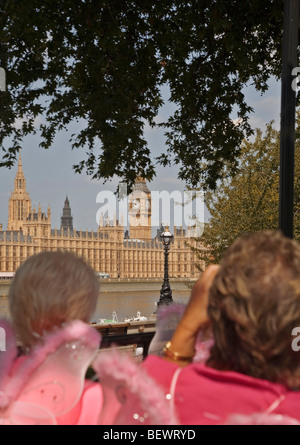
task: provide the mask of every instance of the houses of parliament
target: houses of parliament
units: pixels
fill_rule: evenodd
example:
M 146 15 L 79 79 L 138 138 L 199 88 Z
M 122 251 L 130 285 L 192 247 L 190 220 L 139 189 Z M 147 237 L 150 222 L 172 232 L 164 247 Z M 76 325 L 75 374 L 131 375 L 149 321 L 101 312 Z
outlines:
M 98 231 L 76 230 L 73 226 L 73 218 L 69 198 L 65 198 L 61 219 L 61 224 L 59 228 L 51 228 L 51 209 L 48 205 L 47 212 L 43 212 L 40 205 L 36 208 L 32 206 L 30 196 L 26 188 L 26 181 L 20 156 L 14 182 L 14 188 L 9 199 L 8 208 L 8 218 L 7 231 L 0 223 L 0 272 L 14 272 L 29 256 L 43 251 L 68 250 L 85 259 L 96 272 L 104 272 L 109 274 L 111 278 L 145 279 L 164 277 L 164 250 L 160 238 L 160 228 L 155 237 L 151 237 L 151 193 L 144 178 L 137 178 L 132 193 L 135 202 L 139 201 L 140 208 L 139 212 L 144 212 L 147 216 L 141 220 L 141 224 L 129 225 L 129 231 L 125 229 L 121 222 L 116 220 L 112 224 L 100 217 Z M 189 245 L 197 247 L 197 239 L 190 228 L 186 229 L 174 227 L 174 240 L 169 252 L 169 278 L 196 278 L 200 275 L 196 265 L 199 261 Z M 143 197 L 147 197 L 146 204 L 139 200 L 139 194 Z

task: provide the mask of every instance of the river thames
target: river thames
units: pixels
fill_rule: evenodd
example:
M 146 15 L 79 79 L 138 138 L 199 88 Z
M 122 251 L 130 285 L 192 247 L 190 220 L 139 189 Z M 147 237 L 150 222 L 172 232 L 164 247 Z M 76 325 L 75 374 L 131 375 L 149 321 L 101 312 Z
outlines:
M 100 292 L 96 309 L 91 321 L 97 321 L 100 319 L 111 319 L 113 310 L 116 312 L 119 323 L 128 317 L 136 316 L 137 312 L 140 311 L 142 316 L 150 317 L 156 309 L 156 304 L 160 296 L 160 289 L 162 284 L 162 280 L 137 281 L 130 282 L 124 281 L 103 280 L 100 285 Z M 177 280 L 173 282 L 170 280 L 171 289 L 174 302 L 185 304 L 188 300 L 190 293 L 190 285 L 195 281 L 188 283 L 183 280 L 179 281 Z M 7 296 L 2 296 L 8 294 L 9 285 L 5 285 L 1 283 L 0 290 L 0 317 L 9 317 L 8 300 Z

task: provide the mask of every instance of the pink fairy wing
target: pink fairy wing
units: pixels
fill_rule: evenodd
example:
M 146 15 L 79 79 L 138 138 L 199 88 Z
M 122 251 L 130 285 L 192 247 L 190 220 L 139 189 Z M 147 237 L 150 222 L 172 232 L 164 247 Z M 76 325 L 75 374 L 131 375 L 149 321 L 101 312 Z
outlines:
M 149 346 L 148 354 L 163 356 L 163 349 L 165 345 L 171 338 L 184 312 L 186 305 L 179 303 L 171 303 L 173 304 L 160 306 L 157 312 L 156 332 Z M 210 338 L 204 338 L 202 330 L 200 331 L 195 345 L 196 353 L 193 361 L 199 363 L 205 363 L 210 354 L 210 350 L 214 342 L 212 337 Z
M 174 303 L 167 305 L 161 305 L 157 311 L 156 330 L 155 334 L 149 346 L 148 354 L 156 355 L 160 356 L 163 355 L 163 349 L 165 345 L 171 338 L 182 316 L 185 309 L 185 305 L 178 303 Z
M 96 354 L 100 343 L 100 336 L 95 329 L 78 320 L 67 325 L 63 328 L 45 336 L 44 344 L 35 348 L 30 355 L 17 359 L 3 390 L 6 399 L 10 400 L 10 404 L 18 402 L 19 406 L 8 406 L 3 416 L 7 416 L 7 412 L 11 413 L 11 422 L 16 423 L 22 419 L 27 423 L 32 416 L 34 424 L 44 423 L 42 424 L 52 423 L 52 419 L 62 415 L 72 409 L 78 401 L 83 391 L 86 370 Z M 27 411 L 22 412 L 22 408 L 27 406 Z
M 0 319 L 0 326 L 2 338 L 2 347 L 0 353 L 0 413 L 4 411 L 9 404 L 11 400 L 15 395 L 13 387 L 11 397 L 6 393 L 5 388 L 6 388 L 14 361 L 17 355 L 17 348 L 14 334 L 12 328 L 10 324 L 7 320 Z M 0 420 L 1 423 L 1 417 Z
M 0 425 L 17 425 L 24 424 L 28 425 L 41 423 L 46 424 L 54 424 L 55 420 L 52 413 L 38 406 L 32 404 L 15 401 L 20 385 L 25 384 L 26 377 L 22 375 L 18 376 L 18 384 L 14 385 L 11 384 L 11 376 L 14 364 L 17 354 L 17 347 L 15 338 L 12 327 L 8 320 L 0 319 L 0 332 L 5 335 L 2 338 L 0 357 Z M 6 392 L 7 387 L 11 388 Z
M 55 425 L 56 421 L 54 415 L 49 411 L 43 407 L 27 402 L 24 403 L 17 401 L 12 404 L 11 408 L 6 411 L 2 417 L 0 415 L 0 425 Z
M 11 325 L 8 320 L 0 319 L 0 336 L 1 334 L 0 346 L 2 346 L 0 349 L 0 390 L 1 392 L 1 387 L 12 366 L 13 362 L 17 355 L 17 349 L 15 337 L 12 329 Z
M 214 343 L 214 341 L 213 337 L 204 340 L 202 337 L 202 333 L 200 332 L 198 336 L 198 338 L 195 347 L 196 352 L 193 361 L 195 363 L 200 363 L 205 364 L 210 355 L 210 350 Z
M 92 328 L 77 320 L 64 329 L 59 331 L 55 334 L 48 337 L 45 347 L 35 351 L 33 359 L 37 358 L 41 355 L 45 356 L 42 364 L 35 370 L 26 384 L 22 389 L 22 393 L 19 398 L 20 401 L 28 401 L 44 407 L 57 416 L 61 416 L 71 409 L 78 402 L 83 390 L 86 371 L 95 356 L 100 344 L 100 335 Z
M 104 398 L 104 403 L 99 423 L 103 425 L 171 425 L 178 424 L 177 419 L 168 400 L 167 401 L 164 393 L 148 375 L 142 367 L 131 359 L 127 354 L 111 349 L 110 351 L 99 353 L 96 359 L 93 363 L 93 367 L 97 374 L 102 387 Z

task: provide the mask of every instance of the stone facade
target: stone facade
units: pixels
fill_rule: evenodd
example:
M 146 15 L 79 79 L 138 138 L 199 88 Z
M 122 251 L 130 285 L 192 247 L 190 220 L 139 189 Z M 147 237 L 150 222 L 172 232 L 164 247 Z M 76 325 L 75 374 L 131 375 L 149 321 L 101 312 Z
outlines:
M 7 231 L 4 231 L 0 223 L 0 272 L 14 272 L 26 258 L 41 251 L 69 250 L 82 257 L 92 266 L 95 271 L 109 273 L 112 278 L 156 278 L 163 277 L 164 269 L 164 251 L 159 236 L 161 229 L 157 231 L 157 236 L 151 239 L 151 193 L 143 178 L 137 178 L 135 186 L 129 198 L 129 233 L 124 231 L 123 225 L 118 221 L 104 223 L 104 219 L 100 218 L 98 231 L 78 231 L 73 228 L 73 221 L 70 203 L 67 196 L 64 203 L 60 229 L 51 229 L 51 210 L 49 205 L 46 213 L 42 212 L 42 207 L 32 208 L 30 196 L 26 189 L 26 182 L 22 166 L 22 161 L 20 155 L 17 172 L 14 181 L 14 188 L 9 199 Z M 169 252 L 169 278 L 196 278 L 200 275 L 196 265 L 198 259 L 187 243 L 195 247 L 197 243 L 191 228 L 185 230 L 181 227 L 174 230 L 174 241 Z

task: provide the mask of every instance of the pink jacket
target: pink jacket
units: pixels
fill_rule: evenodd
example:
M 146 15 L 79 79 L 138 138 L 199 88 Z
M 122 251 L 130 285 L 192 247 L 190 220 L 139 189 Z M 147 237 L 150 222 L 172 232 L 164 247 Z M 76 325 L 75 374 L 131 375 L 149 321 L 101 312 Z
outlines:
M 251 416 L 265 414 L 278 414 L 300 421 L 300 391 L 292 391 L 281 385 L 235 372 L 215 370 L 199 363 L 194 363 L 184 368 L 179 368 L 174 364 L 159 357 L 149 355 L 142 365 L 149 375 L 161 385 L 174 408 L 182 425 L 212 425 L 228 423 L 243 423 L 242 415 Z M 233 420 L 233 415 L 237 415 Z

